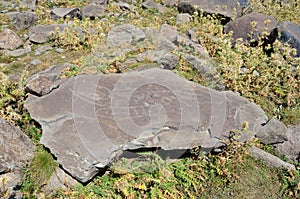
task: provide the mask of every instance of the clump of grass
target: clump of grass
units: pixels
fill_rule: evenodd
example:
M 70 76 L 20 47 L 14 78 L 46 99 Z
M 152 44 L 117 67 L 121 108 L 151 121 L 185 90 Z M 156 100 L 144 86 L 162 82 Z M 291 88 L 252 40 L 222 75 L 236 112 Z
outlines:
M 33 160 L 29 166 L 28 168 L 24 169 L 24 172 L 22 184 L 22 191 L 24 195 L 30 197 L 34 196 L 40 192 L 42 187 L 47 183 L 52 175 L 55 171 L 58 165 L 59 164 L 55 161 L 50 153 L 44 150 L 40 150 L 40 151 L 36 153 Z

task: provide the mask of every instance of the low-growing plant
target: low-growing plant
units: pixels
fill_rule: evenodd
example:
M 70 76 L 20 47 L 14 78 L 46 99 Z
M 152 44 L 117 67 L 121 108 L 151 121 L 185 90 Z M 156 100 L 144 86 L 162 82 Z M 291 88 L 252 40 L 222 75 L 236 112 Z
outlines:
M 42 187 L 46 184 L 48 183 L 48 181 L 57 168 L 58 164 L 50 153 L 43 149 L 40 149 L 35 155 L 33 160 L 29 166 L 29 167 L 24 169 L 23 174 L 22 186 L 21 184 L 23 195 L 24 193 L 26 197 L 30 198 L 34 196 L 40 192 Z

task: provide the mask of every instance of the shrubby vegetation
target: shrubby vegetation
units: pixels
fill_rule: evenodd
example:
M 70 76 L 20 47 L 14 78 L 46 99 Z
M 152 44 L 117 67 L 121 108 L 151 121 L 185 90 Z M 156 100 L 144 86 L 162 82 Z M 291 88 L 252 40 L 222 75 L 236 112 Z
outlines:
M 245 144 L 238 143 L 232 139 L 225 151 L 217 155 L 202 156 L 198 149 L 194 149 L 194 156 L 171 163 L 164 161 L 154 154 L 140 154 L 147 159 L 150 165 L 133 162 L 129 165 L 126 159 L 121 160 L 101 177 L 97 177 L 87 185 L 79 185 L 57 193 L 54 197 L 63 198 L 135 198 L 149 197 L 158 198 L 195 198 L 199 196 L 206 198 L 213 196 L 222 198 L 247 197 L 249 186 L 253 188 L 258 199 L 264 196 L 271 198 L 283 197 L 290 198 L 300 198 L 300 171 L 290 172 L 274 168 L 270 169 L 264 164 L 251 158 L 247 152 L 247 148 L 254 144 L 263 147 L 256 141 Z M 196 27 L 199 41 L 212 58 L 211 62 L 216 65 L 222 76 L 227 89 L 236 91 L 261 106 L 271 117 L 275 117 L 287 124 L 299 124 L 300 112 L 299 91 L 300 59 L 294 56 L 295 50 L 288 46 L 277 41 L 271 46 L 266 47 L 272 49 L 272 53 L 266 53 L 261 40 L 255 48 L 238 41 L 234 47 L 231 43 L 231 35 L 223 34 L 223 27 L 217 17 L 195 13 L 191 22 L 180 25 L 175 25 L 175 19 L 178 12 L 175 8 L 169 8 L 165 14 L 161 14 L 154 10 L 145 10 L 141 8 L 141 1 L 138 0 L 136 12 L 122 11 L 114 5 L 109 6 L 109 12 L 121 12 L 125 22 L 131 23 L 140 27 L 160 27 L 161 24 L 166 23 L 177 27 L 178 31 L 182 33 L 191 28 Z M 0 117 L 19 125 L 22 129 L 37 145 L 37 153 L 32 163 L 24 171 L 22 190 L 28 198 L 37 197 L 43 185 L 49 178 L 57 165 L 52 156 L 39 143 L 41 131 L 31 118 L 23 106 L 26 95 L 24 91 L 24 79 L 27 75 L 18 83 L 13 82 L 8 79 L 7 75 L 14 72 L 13 68 L 7 69 L 1 67 L 0 81 Z M 68 50 L 64 53 L 74 58 L 73 66 L 66 70 L 64 76 L 68 77 L 86 71 L 93 67 L 93 63 L 88 63 L 88 53 L 92 52 L 95 46 L 104 43 L 106 36 L 112 25 L 120 23 L 118 16 L 106 15 L 107 21 L 85 19 L 81 21 L 74 19 L 71 27 L 53 37 L 51 44 Z M 290 20 L 300 24 L 299 14 L 300 4 L 292 0 L 285 4 L 275 1 L 267 0 L 261 1 L 251 0 L 251 6 L 245 11 L 254 11 L 275 16 L 278 21 Z M 53 1 L 39 0 L 36 12 L 39 14 L 39 24 L 53 24 L 47 11 L 55 6 L 60 7 L 81 7 L 89 2 L 76 0 L 68 1 L 57 0 Z M 206 85 L 204 81 L 196 71 L 191 69 L 187 63 L 180 59 L 176 71 L 187 79 Z M 17 60 L 13 58 L 1 55 L 0 62 L 11 65 L 24 61 L 26 57 Z M 115 67 L 114 62 L 102 66 L 96 71 L 114 72 Z M 89 28 L 93 28 L 102 34 L 92 34 Z M 78 27 L 83 32 L 83 36 L 78 34 Z M 48 64 L 53 64 L 55 60 L 51 60 Z M 134 52 L 125 56 L 133 56 Z M 59 22 L 69 22 L 69 18 L 64 21 Z M 122 57 L 117 61 L 123 61 Z

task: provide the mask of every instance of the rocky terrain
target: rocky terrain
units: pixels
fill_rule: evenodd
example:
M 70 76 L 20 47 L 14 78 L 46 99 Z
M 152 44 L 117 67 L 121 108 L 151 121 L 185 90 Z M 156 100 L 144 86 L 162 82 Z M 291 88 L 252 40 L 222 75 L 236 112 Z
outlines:
M 183 1 L 179 0 L 153 1 L 138 1 L 132 0 L 116 1 L 98 0 L 84 1 L 81 6 L 71 3 L 66 6 L 60 1 L 47 2 L 47 10 L 43 10 L 46 6 L 37 1 L 25 0 L 21 1 L 0 1 L 1 22 L 0 37 L 1 61 L 1 78 L 16 82 L 23 81 L 25 75 L 24 91 L 28 96 L 23 104 L 36 124 L 41 126 L 42 134 L 39 144 L 49 150 L 59 165 L 44 191 L 50 193 L 59 188 L 65 188 L 80 183 L 90 182 L 97 175 L 103 172 L 121 157 L 130 157 L 142 150 L 156 150 L 162 157 L 176 159 L 184 155 L 188 150 L 199 147 L 206 153 L 223 151 L 227 141 L 237 136 L 239 142 L 247 142 L 256 137 L 261 143 L 271 145 L 281 154 L 296 162 L 299 161 L 300 147 L 300 124 L 288 125 L 266 112 L 263 106 L 230 88 L 223 78 L 224 74 L 217 65 L 214 57 L 201 38 L 206 38 L 208 35 L 199 35 L 198 27 L 184 26 L 196 21 L 198 17 L 213 16 L 220 21 L 220 26 L 225 34 L 231 35 L 230 45 L 239 45 L 261 46 L 265 53 L 269 55 L 275 52 L 275 42 L 281 42 L 294 48 L 291 58 L 297 60 L 300 55 L 300 25 L 291 21 L 279 21 L 273 16 L 250 11 L 248 0 L 208 1 Z M 34 155 L 34 143 L 17 127 L 3 118 L 0 123 L 0 169 L 1 179 L 10 179 L 8 184 L 10 197 L 22 197 L 16 186 L 21 181 L 20 172 L 22 166 L 31 161 Z M 250 152 L 254 156 L 275 166 L 296 170 L 295 166 L 257 148 L 253 147 Z M 290 95 L 290 101 L 299 106 L 299 65 L 291 65 L 290 69 L 296 92 Z M 189 81 L 180 75 L 178 68 L 183 63 L 188 66 L 193 73 L 200 74 L 199 82 Z M 260 77 L 261 71 L 254 70 L 250 73 L 255 77 Z M 146 18 L 140 10 L 153 14 L 150 19 Z M 247 73 L 247 68 L 240 66 L 242 73 Z M 6 116 L 6 110 L 1 112 L 2 117 Z M 210 35 L 209 40 L 218 40 Z M 156 16 L 167 17 L 162 19 Z

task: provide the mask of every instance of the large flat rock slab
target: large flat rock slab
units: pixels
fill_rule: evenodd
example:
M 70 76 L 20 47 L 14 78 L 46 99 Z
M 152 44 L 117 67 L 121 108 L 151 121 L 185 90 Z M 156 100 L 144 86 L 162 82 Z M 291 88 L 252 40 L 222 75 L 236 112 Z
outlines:
M 68 79 L 56 89 L 50 93 L 41 97 L 30 95 L 26 102 L 25 106 L 29 111 L 32 117 L 42 125 L 43 131 L 41 142 L 56 156 L 59 163 L 73 176 L 83 182 L 88 181 L 102 169 L 111 163 L 126 150 L 131 150 L 157 147 L 167 151 L 188 149 L 198 146 L 209 149 L 223 145 L 222 140 L 227 139 L 231 130 L 242 130 L 247 122 L 249 131 L 257 132 L 268 119 L 264 112 L 256 105 L 244 98 L 232 92 L 219 92 L 189 81 L 167 70 L 153 68 L 145 71 L 117 74 L 82 75 Z

